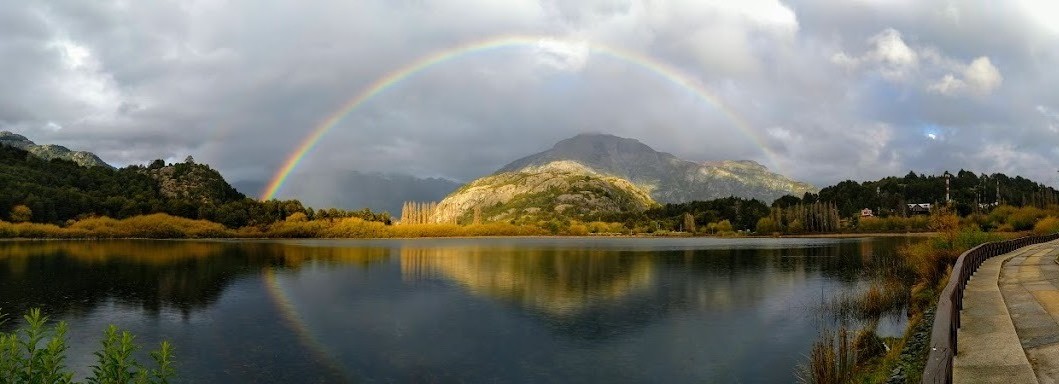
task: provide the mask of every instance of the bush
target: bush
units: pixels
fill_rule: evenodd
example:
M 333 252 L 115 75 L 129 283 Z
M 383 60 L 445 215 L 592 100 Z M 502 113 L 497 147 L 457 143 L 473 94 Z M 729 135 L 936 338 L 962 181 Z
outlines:
M 1049 216 L 1041 220 L 1036 223 L 1033 230 L 1035 234 L 1042 235 L 1052 234 L 1058 232 L 1059 232 L 1059 218 L 1053 216 Z
M 1044 217 L 1044 211 L 1034 207 L 1023 207 L 1018 210 L 1008 218 L 1008 223 L 1012 226 L 1015 231 L 1025 231 L 1033 229 L 1038 219 Z
M 24 316 L 27 326 L 9 333 L 0 333 L 0 383 L 22 384 L 51 383 L 72 383 L 73 374 L 65 365 L 67 346 L 66 341 L 67 323 L 60 322 L 49 328 L 48 317 L 42 315 L 40 309 L 32 309 Z M 167 342 L 162 342 L 159 349 L 149 354 L 156 365 L 152 369 L 134 360 L 133 353 L 139 348 L 134 342 L 135 337 L 128 332 L 120 331 L 111 325 L 105 332 L 100 350 L 93 354 L 98 358 L 90 376 L 86 379 L 86 383 L 168 383 L 175 375 L 173 364 L 173 347 Z M 0 317 L 0 325 L 4 319 Z
M 857 333 L 853 343 L 853 347 L 855 354 L 856 364 L 861 367 L 870 361 L 870 360 L 885 354 L 886 348 L 881 338 L 873 331 L 869 329 L 864 329 Z
M 10 216 L 12 221 L 16 223 L 27 222 L 31 221 L 33 215 L 31 209 L 25 205 L 16 205 L 12 210 Z
M 918 215 L 917 216 L 905 217 L 894 216 L 882 218 L 880 217 L 865 217 L 858 220 L 857 231 L 864 233 L 891 232 L 917 232 L 930 230 L 930 219 L 928 216 Z

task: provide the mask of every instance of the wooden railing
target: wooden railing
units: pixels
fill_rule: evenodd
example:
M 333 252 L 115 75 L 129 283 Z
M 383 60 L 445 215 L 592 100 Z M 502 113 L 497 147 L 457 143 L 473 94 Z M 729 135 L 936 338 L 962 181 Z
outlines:
M 1059 233 L 1042 236 L 1029 236 L 1011 240 L 982 244 L 960 255 L 953 267 L 952 275 L 940 296 L 932 329 L 929 354 L 922 379 L 923 384 L 951 383 L 953 358 L 957 352 L 957 331 L 960 326 L 960 312 L 963 306 L 964 290 L 969 279 L 985 260 L 1000 255 L 1009 253 L 1022 247 L 1059 239 Z

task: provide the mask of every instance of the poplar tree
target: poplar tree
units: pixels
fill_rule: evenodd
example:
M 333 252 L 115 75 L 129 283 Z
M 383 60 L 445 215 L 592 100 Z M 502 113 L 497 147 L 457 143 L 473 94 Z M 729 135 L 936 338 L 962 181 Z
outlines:
M 690 233 L 694 233 L 696 229 L 695 226 L 695 220 L 693 215 L 685 211 L 683 219 L 684 223 L 684 231 Z

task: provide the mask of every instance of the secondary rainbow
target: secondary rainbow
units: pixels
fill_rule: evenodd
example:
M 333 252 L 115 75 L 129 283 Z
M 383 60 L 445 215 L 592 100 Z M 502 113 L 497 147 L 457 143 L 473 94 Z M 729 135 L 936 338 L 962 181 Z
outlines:
M 425 56 L 374 81 L 333 113 L 321 121 L 286 158 L 283 164 L 273 176 L 260 196 L 263 201 L 274 198 L 290 174 L 323 137 L 347 115 L 370 99 L 406 79 L 428 68 L 468 54 L 497 49 L 513 47 L 545 47 L 549 44 L 565 44 L 589 49 L 590 53 L 612 57 L 644 68 L 688 90 L 717 108 L 741 131 L 749 137 L 764 153 L 774 165 L 778 165 L 768 148 L 750 124 L 719 98 L 705 88 L 696 80 L 684 74 L 681 70 L 668 64 L 637 52 L 622 49 L 595 42 L 563 39 L 547 36 L 508 35 L 472 42 L 456 46 Z

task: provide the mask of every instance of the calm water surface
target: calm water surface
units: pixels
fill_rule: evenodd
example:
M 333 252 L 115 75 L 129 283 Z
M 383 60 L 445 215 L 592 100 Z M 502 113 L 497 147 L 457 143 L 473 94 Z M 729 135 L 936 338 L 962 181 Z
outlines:
M 112 323 L 136 333 L 140 342 L 154 345 L 165 338 L 175 343 L 182 382 L 265 383 L 316 382 L 581 382 L 638 383 L 657 382 L 790 383 L 819 330 L 835 321 L 820 305 L 837 293 L 864 286 L 874 276 L 873 267 L 893 257 L 894 247 L 912 240 L 905 238 L 857 239 L 465 239 L 366 241 L 86 241 L 0 242 L 0 309 L 13 314 L 38 305 L 54 318 L 70 321 L 71 368 L 86 373 L 103 328 Z M 900 333 L 902 315 L 898 312 L 880 323 L 881 333 Z

